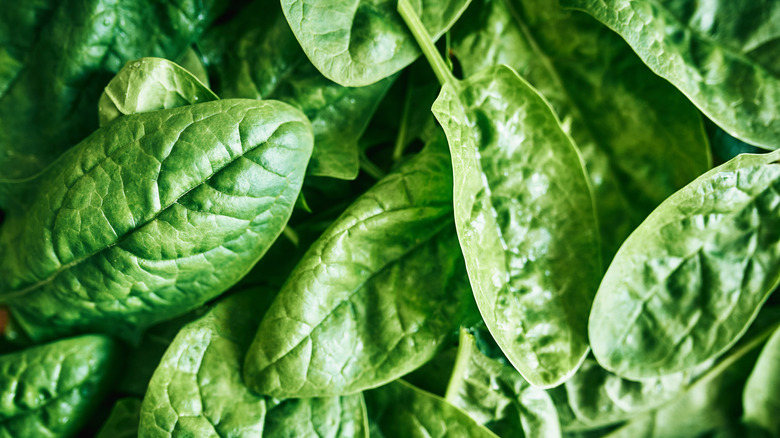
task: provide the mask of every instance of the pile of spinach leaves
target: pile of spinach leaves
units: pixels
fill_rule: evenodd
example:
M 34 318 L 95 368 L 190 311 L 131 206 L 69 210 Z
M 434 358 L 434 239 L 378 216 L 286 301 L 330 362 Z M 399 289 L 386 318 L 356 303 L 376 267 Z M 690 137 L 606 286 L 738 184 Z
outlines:
M 199 0 L 41 0 L 3 4 L 0 20 L 0 436 L 217 437 L 611 437 L 780 436 L 780 300 L 774 292 L 780 281 L 780 1 L 608 0 L 353 0 Z

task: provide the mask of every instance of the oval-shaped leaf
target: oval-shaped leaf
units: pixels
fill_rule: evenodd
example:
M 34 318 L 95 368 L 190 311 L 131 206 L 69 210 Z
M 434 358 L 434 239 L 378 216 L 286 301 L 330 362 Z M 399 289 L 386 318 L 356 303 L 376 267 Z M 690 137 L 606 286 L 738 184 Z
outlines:
M 259 323 L 259 318 L 267 308 L 274 295 L 272 291 L 256 288 L 235 294 L 218 303 L 208 314 L 184 327 L 167 350 L 152 378 L 142 406 L 139 437 L 205 436 L 236 437 L 282 437 L 305 436 L 350 437 L 367 436 L 365 409 L 361 395 L 316 399 L 276 401 L 253 393 L 244 385 L 241 376 L 242 361 Z
M 586 332 L 588 313 L 601 273 L 598 231 L 592 196 L 579 153 L 542 97 L 506 65 L 484 70 L 455 85 L 445 84 L 433 107 L 434 114 L 445 129 L 453 159 L 455 220 L 472 287 L 486 325 L 509 360 L 532 385 L 547 387 L 558 385 L 574 373 L 588 352 Z
M 592 184 L 599 222 L 604 261 L 609 262 L 625 239 L 655 207 L 677 190 L 711 168 L 708 146 L 699 112 L 677 89 L 653 73 L 619 36 L 590 16 L 579 11 L 565 11 L 553 0 L 474 0 L 463 18 L 452 27 L 453 52 L 462 66 L 464 75 L 469 76 L 494 64 L 506 64 L 513 68 L 548 100 L 560 119 L 562 128 L 570 135 L 581 152 Z
M 310 60 L 325 77 L 344 86 L 363 86 L 371 84 L 391 75 L 404 68 L 420 55 L 420 51 L 396 10 L 396 1 L 390 0 L 368 1 L 364 0 L 342 1 L 322 0 L 281 0 L 282 8 L 291 28 Z M 417 11 L 427 29 L 437 38 L 446 32 L 459 17 L 468 4 L 469 0 L 436 0 L 416 3 L 420 7 Z
M 780 109 L 780 60 L 777 49 L 780 39 L 780 3 L 773 0 L 740 1 L 718 0 L 707 2 L 636 0 L 561 0 L 562 5 L 585 10 L 620 34 L 651 69 L 681 90 L 705 114 L 732 136 L 764 148 L 773 149 L 780 147 L 780 118 L 776 117 Z
M 247 384 L 258 392 L 281 398 L 347 394 L 384 384 L 412 371 L 430 359 L 448 335 L 457 330 L 459 316 L 471 298 L 453 224 L 451 169 L 442 135 L 411 161 L 383 179 L 353 203 L 322 235 L 309 249 L 288 279 L 263 321 L 247 357 L 244 371 Z
M 303 114 L 288 105 L 274 101 L 226 100 L 122 117 L 95 132 L 69 152 L 36 181 L 27 211 L 12 211 L 0 231 L 0 272 L 0 297 L 34 339 L 65 332 L 92 329 L 132 338 L 135 330 L 189 311 L 228 288 L 252 267 L 283 230 L 299 192 L 312 145 L 311 127 Z
M 98 103 L 98 110 L 99 122 L 101 126 L 122 115 L 172 108 L 218 100 L 217 96 L 203 84 L 192 74 L 173 62 L 160 58 L 142 58 L 127 63 L 108 84 L 104 90 Z
M 108 337 L 89 335 L 59 341 L 0 356 L 0 435 L 12 437 L 31 437 L 35 436 L 58 437 L 74 436 L 85 422 L 90 419 L 94 409 L 100 401 L 111 376 L 115 358 L 115 345 Z
M 780 418 L 777 414 L 780 410 L 780 329 L 776 329 L 765 345 L 745 385 L 743 393 L 744 421 L 750 424 L 757 425 L 770 432 L 775 437 L 780 436 Z
M 468 438 L 496 438 L 494 434 L 479 424 L 462 411 L 439 397 L 416 388 L 400 380 L 364 393 L 369 417 L 372 423 L 371 436 L 384 437 L 414 437 L 425 438 L 430 437 L 453 438 L 459 437 Z
M 592 308 L 589 325 L 589 338 L 596 358 L 603 367 L 627 378 L 641 378 L 669 374 L 691 368 L 721 353 L 740 338 L 780 279 L 780 217 L 776 208 L 780 199 L 780 166 L 777 162 L 780 152 L 766 155 L 741 155 L 705 174 L 664 201 L 624 243 L 609 268 L 600 286 Z

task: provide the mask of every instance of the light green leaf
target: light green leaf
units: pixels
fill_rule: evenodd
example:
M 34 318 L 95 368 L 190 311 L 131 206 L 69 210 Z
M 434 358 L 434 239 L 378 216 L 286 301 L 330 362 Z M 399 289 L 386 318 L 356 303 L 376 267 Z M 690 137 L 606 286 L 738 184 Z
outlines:
M 699 109 L 731 135 L 754 145 L 772 149 L 780 148 L 780 118 L 776 117 L 780 109 L 780 59 L 777 50 L 780 39 L 780 2 L 773 0 L 738 1 L 722 0 L 696 2 L 677 0 L 562 0 L 561 5 L 585 10 L 620 34 L 651 69 L 681 90 Z
M 746 383 L 743 393 L 744 421 L 749 424 L 757 425 L 768 431 L 775 437 L 780 436 L 780 418 L 778 414 L 780 410 L 780 329 L 776 329 L 764 347 Z
M 89 419 L 105 391 L 115 360 L 115 345 L 110 339 L 102 336 L 91 335 L 62 340 L 13 353 L 0 356 L 0 435 L 11 437 L 62 437 L 73 436 Z
M 396 10 L 396 0 L 354 0 L 350 1 L 314 0 L 281 0 L 282 8 L 291 28 L 310 60 L 325 77 L 344 86 L 365 86 L 392 75 L 407 66 L 419 56 L 420 51 Z M 415 3 L 415 10 L 429 32 L 437 38 L 446 32 L 465 10 L 469 0 L 436 0 Z
M 247 356 L 244 372 L 246 383 L 259 393 L 281 398 L 348 394 L 387 383 L 417 368 L 432 358 L 447 337 L 455 332 L 471 299 L 462 257 L 459 251 L 452 216 L 452 185 L 449 157 L 441 134 L 427 149 L 380 181 L 352 204 L 313 244 L 285 283 L 278 298 L 264 318 Z
M 96 436 L 96 438 L 134 438 L 138 437 L 138 433 L 141 404 L 141 400 L 136 398 L 123 398 L 116 402 L 108 418 Z
M 780 218 L 775 207 L 780 200 L 780 177 L 779 152 L 766 155 L 741 155 L 703 175 L 662 203 L 626 241 L 617 254 L 600 285 L 590 316 L 589 335 L 594 354 L 603 367 L 627 378 L 642 378 L 668 374 L 688 369 L 720 354 L 740 338 L 780 280 Z
M 389 438 L 393 437 L 426 438 L 430 437 L 445 438 L 464 437 L 462 438 L 497 437 L 492 432 L 477 423 L 464 412 L 437 396 L 427 393 L 400 380 L 364 393 L 370 420 L 373 424 L 371 436 L 379 438 L 385 437 Z
M 161 58 L 142 58 L 127 63 L 108 84 L 101 95 L 98 105 L 98 111 L 99 121 L 101 126 L 122 115 L 153 111 L 218 100 L 217 96 L 190 73 L 174 63 Z
M 394 80 L 386 79 L 366 87 L 352 88 L 343 87 L 322 76 L 306 57 L 290 29 L 279 6 L 278 0 L 255 1 L 238 14 L 236 18 L 207 32 L 199 42 L 199 47 L 204 54 L 215 83 L 215 91 L 224 98 L 277 99 L 297 107 L 311 120 L 315 135 L 314 149 L 307 174 L 345 179 L 355 179 L 359 168 L 357 143 L 382 98 Z
M 365 409 L 361 394 L 327 399 L 284 400 L 280 402 L 252 393 L 244 384 L 241 377 L 241 364 L 262 315 L 268 307 L 274 295 L 273 291 L 255 287 L 233 295 L 220 302 L 206 315 L 184 327 L 174 340 L 162 359 L 151 381 L 142 406 L 139 437 L 209 436 L 226 437 L 288 437 L 303 436 L 358 437 L 367 435 Z
M 532 386 L 503 358 L 490 358 L 477 347 L 477 339 L 468 329 L 462 328 L 456 364 L 448 387 L 445 399 L 450 403 L 462 409 L 479 423 L 484 425 L 500 436 L 516 436 L 550 438 L 561 436 L 561 430 L 555 405 L 546 391 Z
M 97 131 L 66 154 L 33 183 L 27 210 L 11 211 L 0 229 L 0 272 L 0 300 L 8 304 L 16 318 L 33 338 L 44 338 L 73 331 L 98 330 L 131 339 L 139 329 L 187 312 L 224 291 L 251 268 L 280 234 L 289 217 L 298 194 L 312 146 L 311 126 L 300 111 L 277 101 L 225 100 L 123 117 Z
M 652 73 L 619 36 L 583 12 L 562 10 L 554 0 L 475 0 L 462 20 L 452 27 L 453 52 L 459 61 L 465 76 L 469 76 L 495 64 L 506 64 L 513 68 L 548 100 L 560 119 L 563 130 L 570 135 L 582 153 L 593 187 L 602 239 L 603 261 L 608 262 L 628 235 L 664 199 L 711 167 L 708 148 L 699 112 L 683 95 L 666 81 Z

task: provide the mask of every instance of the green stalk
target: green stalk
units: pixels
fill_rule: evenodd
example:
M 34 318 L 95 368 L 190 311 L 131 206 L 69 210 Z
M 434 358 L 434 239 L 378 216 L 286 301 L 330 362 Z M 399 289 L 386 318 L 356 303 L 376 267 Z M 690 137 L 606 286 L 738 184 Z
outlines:
M 438 80 L 441 85 L 449 84 L 455 86 L 457 85 L 457 80 L 447 66 L 444 60 L 438 52 L 427 30 L 419 18 L 416 12 L 408 0 L 399 0 L 398 5 L 398 11 L 410 30 L 432 68 Z

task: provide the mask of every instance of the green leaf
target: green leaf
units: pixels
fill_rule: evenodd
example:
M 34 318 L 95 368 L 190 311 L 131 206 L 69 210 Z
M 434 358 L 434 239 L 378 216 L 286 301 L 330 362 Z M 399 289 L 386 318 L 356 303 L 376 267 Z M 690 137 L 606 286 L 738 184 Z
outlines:
M 345 1 L 319 0 L 282 0 L 281 4 L 289 25 L 309 59 L 326 78 L 345 86 L 365 86 L 392 75 L 407 66 L 419 56 L 420 51 L 396 10 L 396 1 L 390 0 L 367 1 L 363 0 Z M 428 30 L 437 39 L 447 31 L 467 7 L 469 0 L 437 0 L 416 3 L 416 12 Z
M 141 401 L 140 399 L 128 397 L 118 400 L 115 404 L 108 418 L 96 436 L 96 438 L 134 438 L 138 437 L 138 430 L 140 417 Z
M 427 149 L 380 181 L 345 210 L 311 247 L 292 273 L 263 321 L 247 357 L 244 372 L 246 383 L 257 392 L 281 398 L 348 394 L 387 383 L 417 368 L 432 358 L 447 337 L 455 332 L 471 298 L 453 224 L 451 170 L 444 140 L 441 134 Z
M 379 438 L 386 437 L 418 437 L 422 438 L 433 437 L 447 438 L 466 437 L 470 438 L 483 437 L 488 438 L 497 436 L 471 418 L 464 412 L 439 397 L 421 390 L 401 380 L 399 380 L 373 390 L 364 392 L 369 418 L 372 424 L 371 436 Z
M 364 405 L 361 394 L 323 399 L 287 400 L 280 402 L 252 393 L 244 384 L 241 377 L 242 360 L 257 328 L 259 318 L 268 307 L 274 295 L 269 289 L 254 288 L 231 296 L 220 302 L 206 315 L 182 329 L 166 352 L 151 381 L 142 406 L 139 437 L 203 436 L 238 437 L 262 436 L 267 437 L 309 436 L 352 437 L 366 436 L 367 431 Z
M 780 436 L 780 419 L 777 414 L 780 410 L 780 329 L 776 329 L 764 347 L 746 383 L 743 394 L 744 418 L 745 423 L 757 425 L 768 431 L 775 437 Z
M 517 436 L 546 438 L 562 436 L 555 405 L 546 391 L 532 386 L 508 363 L 502 358 L 490 358 L 478 349 L 476 337 L 463 327 L 460 333 L 460 343 L 456 363 L 445 397 L 448 402 L 462 409 L 479 423 L 484 425 L 500 436 Z
M 140 328 L 185 313 L 226 290 L 255 264 L 285 227 L 297 197 L 312 146 L 311 127 L 301 112 L 277 101 L 225 100 L 121 117 L 92 134 L 49 168 L 32 186 L 27 210 L 10 212 L 0 231 L 0 272 L 0 298 L 34 339 L 73 331 L 96 330 L 132 339 Z
M 175 58 L 183 52 L 221 8 L 220 3 L 213 0 L 194 2 L 181 0 L 152 4 L 137 0 L 63 0 L 48 14 L 40 13 L 33 28 L 22 26 L 25 35 L 37 35 L 23 48 L 30 51 L 24 58 L 13 57 L 23 63 L 4 93 L 0 93 L 0 175 L 7 179 L 20 179 L 36 174 L 53 161 L 63 152 L 80 141 L 98 126 L 96 101 L 111 77 L 128 61 L 146 56 Z M 7 29 L 13 33 L 15 27 Z
M 189 47 L 175 62 L 194 76 L 203 84 L 208 87 L 209 85 L 209 80 L 205 65 L 204 65 L 200 55 L 193 47 Z M 199 38 L 202 39 L 203 35 Z
M 98 105 L 98 113 L 101 126 L 122 115 L 173 108 L 194 104 L 218 100 L 217 96 L 190 73 L 174 63 L 160 58 L 142 58 L 127 63 L 108 84 L 101 95 Z
M 617 254 L 600 285 L 590 316 L 589 335 L 594 354 L 603 367 L 627 378 L 641 378 L 668 374 L 688 369 L 720 354 L 740 338 L 780 280 L 780 219 L 775 205 L 780 201 L 780 166 L 777 162 L 780 152 L 766 155 L 742 155 L 706 173 L 662 203 L 626 241 Z
M 290 29 L 277 1 L 256 1 L 240 12 L 236 18 L 207 32 L 198 44 L 206 59 L 217 93 L 224 98 L 278 99 L 297 107 L 311 120 L 315 135 L 314 149 L 307 174 L 353 180 L 358 175 L 358 141 L 381 100 L 394 80 L 386 79 L 369 86 L 356 88 L 343 87 L 322 76 L 306 57 Z
M 681 90 L 699 109 L 731 135 L 754 145 L 772 149 L 780 147 L 780 119 L 776 116 L 780 110 L 780 59 L 777 55 L 778 42 L 780 42 L 780 3 L 773 0 L 739 1 L 717 0 L 706 2 L 638 0 L 562 0 L 561 5 L 585 10 L 620 34 L 651 69 Z
M 572 138 L 582 153 L 593 187 L 602 239 L 602 252 L 605 263 L 611 260 L 620 245 L 651 211 L 665 199 L 711 167 L 708 148 L 699 112 L 677 89 L 651 72 L 620 37 L 587 14 L 562 10 L 554 0 L 475 0 L 462 20 L 452 27 L 453 52 L 462 66 L 464 75 L 469 76 L 495 64 L 506 64 L 513 68 L 545 97 L 561 120 L 561 126 Z
M 115 358 L 114 344 L 108 337 L 89 335 L 59 341 L 0 356 L 0 431 L 0 435 L 12 437 L 31 437 L 35 436 L 58 437 L 73 436 L 90 417 L 105 391 Z

